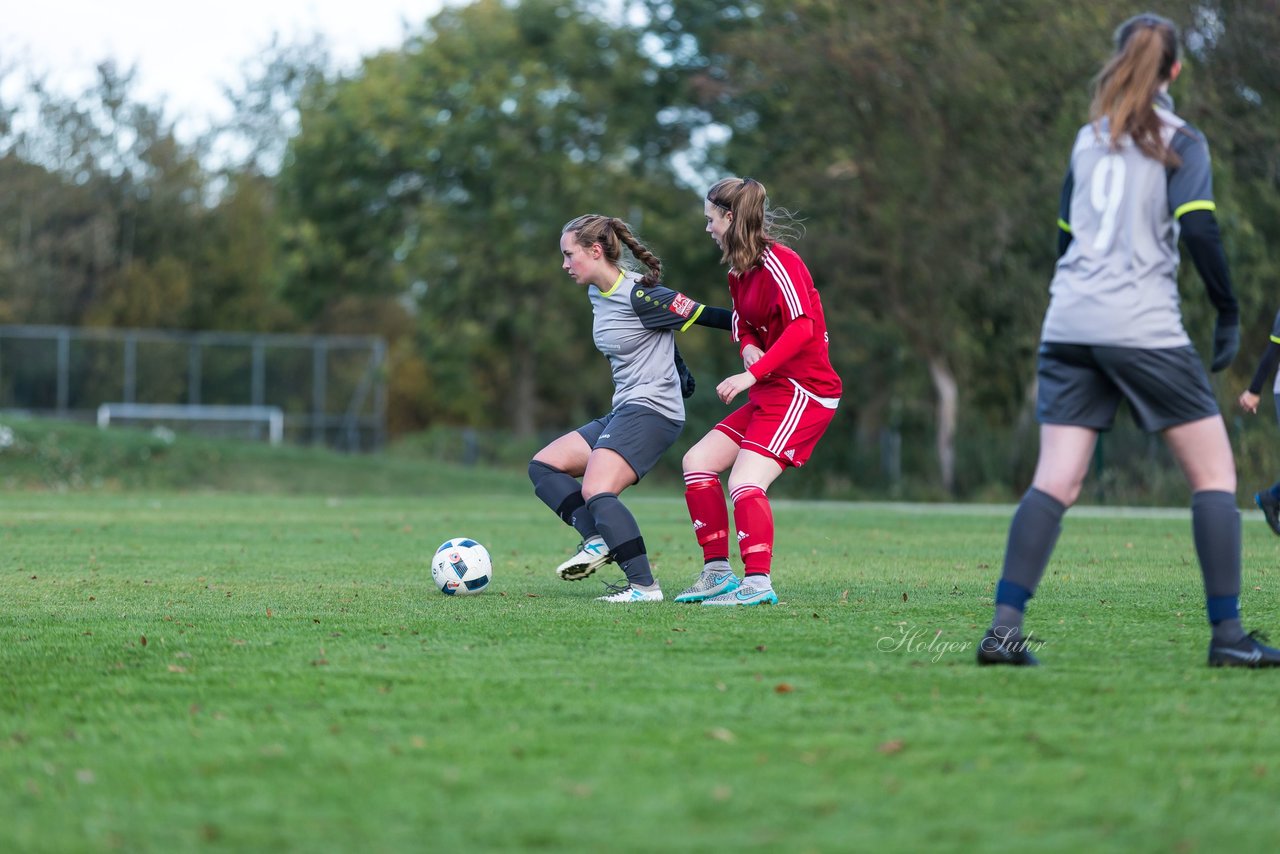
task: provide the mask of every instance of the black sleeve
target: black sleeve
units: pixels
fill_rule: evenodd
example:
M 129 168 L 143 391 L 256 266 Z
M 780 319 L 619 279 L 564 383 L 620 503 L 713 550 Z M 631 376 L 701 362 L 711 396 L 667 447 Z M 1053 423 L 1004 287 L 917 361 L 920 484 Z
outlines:
M 1265 381 L 1275 370 L 1280 361 L 1280 344 L 1273 339 L 1269 344 L 1260 361 L 1256 372 L 1247 390 L 1256 395 L 1260 394 Z
M 702 304 L 683 294 L 661 285 L 655 285 L 648 287 L 638 286 L 633 287 L 631 293 L 631 305 L 642 325 L 648 329 L 674 329 L 682 331 L 697 322 L 706 307 Z
M 694 324 L 719 329 L 727 330 L 731 329 L 732 312 L 728 309 L 708 305 L 704 307 L 700 315 L 694 320 Z
M 1070 208 L 1074 187 L 1073 173 L 1068 167 L 1060 196 L 1058 224 L 1058 257 L 1061 258 L 1066 252 L 1072 241 L 1073 236 L 1070 224 Z
M 1189 210 L 1180 219 L 1182 241 L 1186 246 L 1200 276 L 1203 281 L 1210 300 L 1218 312 L 1218 323 L 1224 326 L 1239 325 L 1239 312 L 1216 219 L 1211 210 Z

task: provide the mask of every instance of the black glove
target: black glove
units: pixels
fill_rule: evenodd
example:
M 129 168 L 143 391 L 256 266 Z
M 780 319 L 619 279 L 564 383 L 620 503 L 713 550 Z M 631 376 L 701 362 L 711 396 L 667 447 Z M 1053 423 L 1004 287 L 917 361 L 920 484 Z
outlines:
M 1215 325 L 1211 368 L 1211 372 L 1218 372 L 1228 367 L 1231 363 L 1239 350 L 1240 338 L 1238 324 L 1224 325 L 1220 321 Z
M 696 385 L 695 378 L 683 360 L 677 347 L 674 351 L 674 360 L 680 384 L 682 397 L 687 399 L 693 395 Z

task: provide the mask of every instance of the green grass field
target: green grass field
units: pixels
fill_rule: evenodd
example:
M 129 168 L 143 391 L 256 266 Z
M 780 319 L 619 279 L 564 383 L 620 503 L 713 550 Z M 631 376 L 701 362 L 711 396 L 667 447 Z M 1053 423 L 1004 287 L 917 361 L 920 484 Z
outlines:
M 1208 670 L 1203 663 L 1207 632 L 1186 514 L 1072 515 L 1027 625 L 1044 640 L 1039 670 L 978 669 L 972 647 L 986 625 L 1009 509 L 778 503 L 777 607 L 724 611 L 672 604 L 610 607 L 593 601 L 598 582 L 559 583 L 550 570 L 577 541 L 516 479 L 495 495 L 377 498 L 216 494 L 7 493 L 0 496 L 0 851 L 346 850 L 838 850 L 1265 850 L 1279 838 L 1280 748 L 1274 733 L 1280 673 Z M 629 493 L 669 596 L 698 568 L 681 500 L 648 485 Z M 493 588 L 478 597 L 446 598 L 431 587 L 427 560 L 440 540 L 466 534 L 491 546 L 497 568 Z M 1254 513 L 1246 518 L 1246 625 L 1280 629 L 1279 542 Z

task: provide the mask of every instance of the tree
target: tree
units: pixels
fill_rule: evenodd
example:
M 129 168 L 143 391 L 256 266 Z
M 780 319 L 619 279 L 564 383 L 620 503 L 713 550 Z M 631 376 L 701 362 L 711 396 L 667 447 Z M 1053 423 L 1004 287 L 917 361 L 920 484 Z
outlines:
M 1274 247 L 1280 245 L 1280 62 L 1275 45 L 1280 42 L 1280 3 L 1221 0 L 1217 2 L 1190 3 L 1183 25 L 1190 48 L 1180 86 L 1179 111 L 1207 133 L 1215 168 L 1215 193 L 1235 286 L 1246 330 L 1245 341 L 1265 341 L 1277 307 L 1275 287 L 1280 258 Z M 1199 298 L 1185 306 L 1201 329 L 1212 327 L 1212 308 Z M 1249 358 L 1236 362 L 1235 373 L 1245 382 L 1253 366 Z M 1187 273 L 1189 288 L 1198 291 L 1193 274 Z
M 98 65 L 96 83 L 80 96 L 65 98 L 50 91 L 37 79 L 25 93 L 36 121 L 29 127 L 10 131 L 0 177 L 8 191 L 0 202 L 0 219 L 11 231 L 15 262 L 0 287 L 15 316 L 27 322 L 75 324 L 91 320 L 129 325 L 140 317 L 116 313 L 128 307 L 138 307 L 162 294 L 168 322 L 183 326 L 189 319 L 175 308 L 185 304 L 203 221 L 204 176 L 195 150 L 179 143 L 163 113 L 131 99 L 133 72 L 108 63 Z M 137 294 L 122 293 L 134 287 L 143 289 Z M 131 271 L 135 261 L 147 269 Z M 155 309 L 147 308 L 142 315 L 150 318 Z
M 729 130 L 729 139 L 714 155 L 731 171 L 761 177 L 778 201 L 801 209 L 810 221 L 804 249 L 829 307 L 833 360 L 848 382 L 846 396 L 863 433 L 872 432 L 888 403 L 924 376 L 934 390 L 938 482 L 949 492 L 956 488 L 955 444 L 964 398 L 985 397 L 988 413 L 1008 414 L 1023 405 L 1050 270 L 1054 214 L 1069 138 L 1082 117 L 1086 83 L 1104 52 L 1112 15 L 1100 6 L 1081 8 L 1040 1 L 1015 4 L 921 0 L 847 3 L 830 0 L 731 2 L 650 3 L 651 25 L 686 82 L 688 115 L 703 110 Z
M 603 22 L 584 12 L 585 4 L 530 0 L 514 6 L 493 0 L 482 0 L 464 8 L 446 9 L 400 50 L 371 57 L 354 76 L 306 94 L 299 134 L 291 148 L 284 178 L 297 217 L 297 253 L 305 262 L 291 283 L 291 298 L 306 316 L 316 316 L 341 293 L 412 298 L 421 321 L 422 341 L 437 398 L 433 410 L 451 421 L 481 425 L 505 423 L 528 435 L 546 418 L 561 426 L 586 403 L 595 412 L 608 405 L 607 373 L 590 343 L 587 301 L 559 270 L 558 227 L 578 213 L 601 210 L 625 216 L 644 233 L 648 212 L 690 201 L 675 190 L 666 157 L 682 139 L 656 118 L 664 103 L 664 76 L 645 58 L 637 32 Z

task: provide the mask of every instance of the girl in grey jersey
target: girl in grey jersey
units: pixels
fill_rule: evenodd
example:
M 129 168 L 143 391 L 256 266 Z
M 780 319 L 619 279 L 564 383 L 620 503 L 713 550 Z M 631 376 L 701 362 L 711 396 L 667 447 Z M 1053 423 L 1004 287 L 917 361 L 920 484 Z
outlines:
M 615 388 L 611 412 L 553 441 L 535 455 L 528 469 L 537 496 L 584 538 L 576 554 L 556 569 L 561 580 L 581 580 L 609 561 L 618 562 L 628 582 L 600 599 L 614 603 L 662 601 L 664 595 L 653 576 L 637 521 L 617 495 L 644 476 L 677 438 L 685 420 L 683 397 L 692 392 L 692 378 L 682 374 L 673 336 L 695 324 L 729 329 L 730 311 L 703 305 L 660 284 L 661 263 L 620 219 L 591 214 L 576 218 L 563 228 L 560 245 L 565 271 L 587 289 L 593 307 L 593 342 L 610 363 Z M 644 275 L 625 270 L 621 264 L 624 247 L 648 269 Z
M 1110 428 L 1120 401 L 1126 399 L 1143 429 L 1163 435 L 1190 484 L 1194 543 L 1203 575 L 1211 637 L 1207 662 L 1213 666 L 1280 667 L 1280 653 L 1241 629 L 1238 606 L 1241 581 L 1241 536 L 1234 461 L 1226 430 L 1204 369 L 1181 323 L 1176 280 L 1179 238 L 1185 244 L 1218 312 L 1211 369 L 1225 369 L 1238 349 L 1238 313 L 1215 219 L 1208 151 L 1204 137 L 1175 114 L 1167 89 L 1180 72 L 1175 27 L 1164 18 L 1144 13 L 1127 21 L 1116 31 L 1116 51 L 1098 76 L 1090 120 L 1076 135 L 1060 207 L 1060 256 L 1052 282 L 1039 353 L 1037 415 L 1041 424 L 1039 457 L 1034 477 L 1011 522 L 1002 575 L 996 589 L 994 621 L 976 651 L 979 664 L 1035 665 L 1032 635 L 1023 633 L 1023 613 L 1050 559 L 1065 511 L 1077 499 L 1100 431 Z
M 1273 321 L 1268 344 L 1259 362 L 1252 380 L 1249 385 L 1238 398 L 1238 403 L 1243 410 L 1250 414 L 1256 414 L 1263 385 L 1268 378 L 1276 372 L 1276 368 L 1280 361 L 1280 311 Z M 1264 518 L 1275 534 L 1280 535 L 1280 480 L 1268 488 L 1254 494 L 1254 502 L 1264 514 Z M 1277 415 L 1280 420 L 1280 374 L 1276 374 L 1273 389 Z

